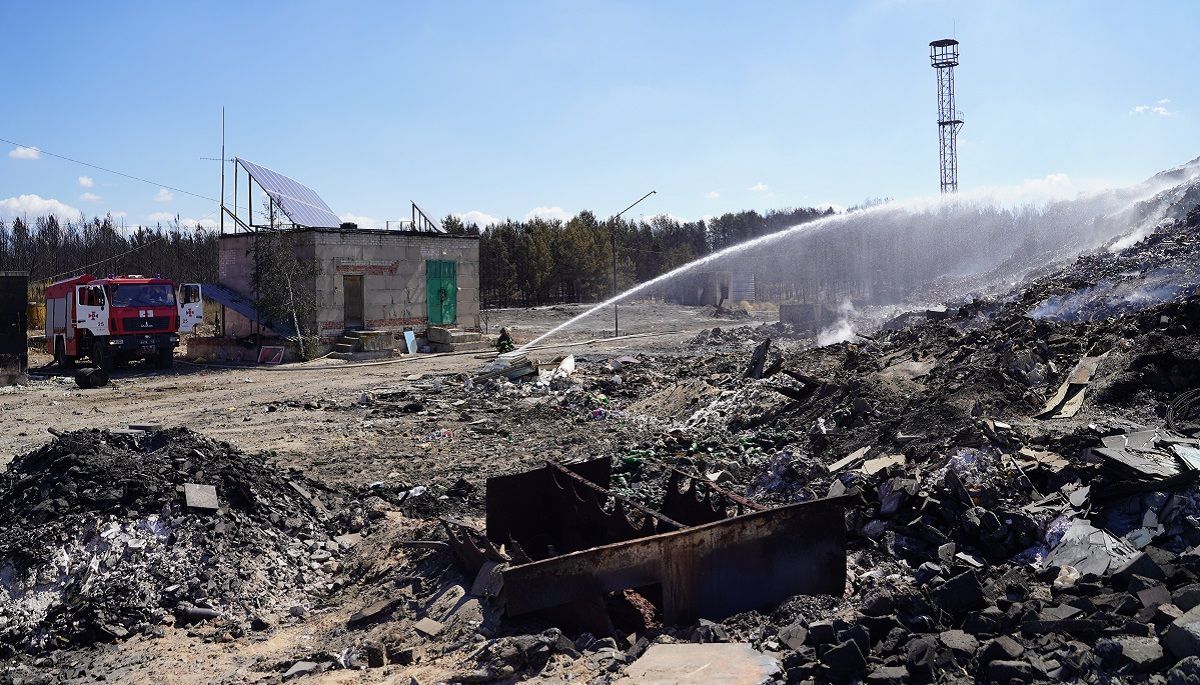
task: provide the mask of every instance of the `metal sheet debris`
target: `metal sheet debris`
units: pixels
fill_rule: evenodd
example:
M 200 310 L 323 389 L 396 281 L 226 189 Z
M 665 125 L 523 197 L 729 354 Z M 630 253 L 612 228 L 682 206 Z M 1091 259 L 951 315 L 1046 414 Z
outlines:
M 651 587 L 666 620 L 677 623 L 700 617 L 717 619 L 746 610 L 767 607 L 795 594 L 842 594 L 846 576 L 844 498 L 828 498 L 770 509 L 723 489 L 705 478 L 677 469 L 671 471 L 660 512 L 607 490 L 612 468 L 607 458 L 566 465 L 552 463 L 529 472 L 489 479 L 486 492 L 487 536 L 461 522 L 443 518 L 453 550 L 469 572 L 478 573 L 488 562 L 509 563 L 500 571 L 505 610 L 512 616 L 548 610 L 599 632 L 611 633 L 612 627 L 600 600 L 604 593 Z
M 1083 356 L 1052 397 L 1048 399 L 1038 418 L 1059 419 L 1072 417 L 1077 413 L 1085 398 L 1086 388 L 1097 369 L 1099 364 L 1109 353 L 1105 353 L 1098 356 Z

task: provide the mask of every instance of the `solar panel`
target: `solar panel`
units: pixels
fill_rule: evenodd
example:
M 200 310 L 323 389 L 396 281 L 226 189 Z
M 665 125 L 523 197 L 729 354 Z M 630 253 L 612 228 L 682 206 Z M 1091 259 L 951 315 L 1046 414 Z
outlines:
M 315 228 L 339 228 L 341 223 L 339 218 L 317 194 L 314 190 L 288 177 L 244 159 L 237 159 L 250 175 L 275 202 L 289 219 L 296 225 Z

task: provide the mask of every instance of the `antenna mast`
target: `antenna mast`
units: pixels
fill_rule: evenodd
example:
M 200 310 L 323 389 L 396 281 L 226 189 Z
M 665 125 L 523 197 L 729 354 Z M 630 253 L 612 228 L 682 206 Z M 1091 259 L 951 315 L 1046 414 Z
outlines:
M 954 193 L 958 191 L 956 140 L 958 132 L 963 125 L 962 113 L 955 109 L 954 78 L 953 68 L 959 64 L 959 41 L 952 39 L 940 39 L 930 43 L 931 62 L 937 73 L 938 93 L 938 115 L 940 178 L 940 189 L 942 193 Z

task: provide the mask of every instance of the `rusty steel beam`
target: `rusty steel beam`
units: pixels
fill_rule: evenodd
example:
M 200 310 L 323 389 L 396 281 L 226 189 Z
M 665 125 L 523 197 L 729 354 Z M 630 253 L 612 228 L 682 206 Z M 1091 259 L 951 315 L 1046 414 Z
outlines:
M 504 572 L 504 596 L 508 614 L 514 616 L 588 600 L 607 592 L 657 585 L 662 590 L 664 621 L 677 624 L 700 618 L 718 619 L 748 610 L 768 608 L 795 594 L 843 595 L 846 575 L 844 496 L 813 501 L 755 512 L 703 525 L 593 548 L 508 568 Z
M 723 488 L 705 478 L 672 466 L 662 506 L 663 513 L 688 525 L 697 525 L 723 519 L 728 516 L 726 509 L 731 506 L 738 515 L 753 511 L 762 511 L 769 508 Z
M 666 526 L 677 529 L 685 527 L 684 525 L 631 499 L 615 493 L 592 482 L 557 463 L 550 461 L 545 461 L 548 467 L 569 478 L 579 485 L 592 491 L 599 496 L 606 498 L 610 497 L 626 507 L 636 510 L 645 516 L 653 519 Z

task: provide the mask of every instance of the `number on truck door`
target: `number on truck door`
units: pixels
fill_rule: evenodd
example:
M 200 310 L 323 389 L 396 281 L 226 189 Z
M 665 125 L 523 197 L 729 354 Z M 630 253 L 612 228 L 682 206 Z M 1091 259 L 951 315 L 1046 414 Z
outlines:
M 76 286 L 76 302 L 74 326 L 79 329 L 91 331 L 93 335 L 108 335 L 108 314 L 105 295 L 102 286 Z
M 180 286 L 179 301 L 179 332 L 191 332 L 196 326 L 203 323 L 203 308 L 201 284 L 184 284 Z

